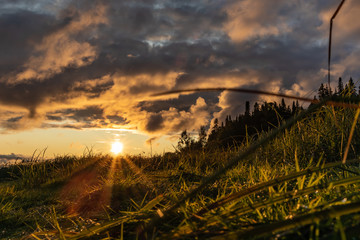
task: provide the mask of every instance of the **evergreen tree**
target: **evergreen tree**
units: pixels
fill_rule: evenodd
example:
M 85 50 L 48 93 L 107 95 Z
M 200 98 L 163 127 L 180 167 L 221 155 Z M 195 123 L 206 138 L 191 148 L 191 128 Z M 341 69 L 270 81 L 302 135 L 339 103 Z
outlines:
M 230 115 L 227 115 L 225 119 L 225 127 L 229 126 L 230 125 L 230 121 L 231 121 Z
M 246 101 L 245 108 L 245 116 L 250 116 L 250 102 L 248 101 Z
M 343 82 L 341 77 L 339 77 L 338 84 L 338 88 L 337 88 L 339 96 L 340 95 L 343 93 L 344 89 Z
M 301 109 L 298 102 L 293 102 L 293 112 L 290 106 L 286 106 L 285 100 L 283 98 L 279 105 L 277 102 L 264 102 L 263 104 L 255 103 L 253 112 L 251 114 L 249 107 L 250 103 L 246 101 L 246 108 L 244 114 L 239 114 L 233 121 L 230 115 L 226 116 L 220 127 L 216 127 L 218 123 L 217 120 L 214 120 L 214 126 L 208 138 L 208 140 L 205 146 L 210 151 L 219 147 L 226 149 L 235 146 L 239 146 L 246 138 L 248 136 L 256 137 L 256 134 L 262 131 L 267 131 L 279 125 L 281 121 L 288 119 L 294 114 Z
M 322 99 L 327 97 L 331 95 L 331 93 L 328 86 L 326 85 L 325 87 L 323 83 L 322 82 L 319 88 L 318 93 L 319 99 Z
M 324 98 L 325 96 L 325 88 L 323 83 L 322 82 L 318 90 L 318 95 L 320 99 Z
M 206 142 L 206 138 L 207 136 L 206 132 L 206 128 L 205 126 L 201 126 L 199 130 L 199 133 L 198 138 L 199 136 L 198 143 L 200 148 L 203 148 L 205 146 Z
M 295 101 L 293 101 L 292 104 L 292 112 L 293 114 L 297 111 L 295 103 Z
M 215 118 L 214 123 L 213 130 L 217 130 L 219 126 L 218 125 L 218 120 L 219 119 Z
M 212 130 L 205 145 L 205 148 L 210 151 L 214 149 L 221 148 L 226 149 L 230 147 L 241 145 L 245 140 L 246 136 L 257 137 L 259 132 L 267 131 L 279 125 L 281 120 L 282 121 L 286 120 L 304 109 L 299 105 L 299 101 L 293 101 L 291 106 L 287 106 L 285 100 L 282 98 L 280 103 L 272 102 L 264 102 L 262 105 L 255 101 L 252 113 L 250 110 L 250 102 L 246 101 L 245 106 L 245 113 L 237 115 L 233 121 L 230 115 L 226 116 L 220 127 L 217 119 L 214 120 L 214 125 Z M 336 92 L 338 94 L 349 92 L 357 95 L 354 83 L 351 78 L 344 88 L 341 77 L 339 80 Z M 318 95 L 314 96 L 314 100 L 322 99 L 331 95 L 329 87 L 323 84 L 321 84 L 318 91 Z
M 353 77 L 350 77 L 349 84 L 350 91 L 351 95 L 356 95 L 357 94 L 356 89 L 356 87 L 352 78 Z
M 194 142 L 194 141 L 191 137 L 189 133 L 185 130 L 181 133 L 178 143 L 178 145 L 177 147 L 179 151 L 185 151 L 190 150 L 191 146 Z
M 253 115 L 258 113 L 260 111 L 260 107 L 258 103 L 256 102 L 255 101 L 254 108 Z
M 356 88 L 352 78 L 350 78 L 349 82 L 345 85 L 344 94 L 347 96 L 355 96 L 356 94 Z
M 210 135 L 209 133 L 208 142 L 216 142 L 217 138 L 217 134 L 219 131 L 219 127 L 220 129 L 219 125 L 218 118 L 215 118 L 214 121 L 212 129 Z
M 286 104 L 284 98 L 282 98 L 281 102 L 280 109 L 285 110 L 286 108 Z

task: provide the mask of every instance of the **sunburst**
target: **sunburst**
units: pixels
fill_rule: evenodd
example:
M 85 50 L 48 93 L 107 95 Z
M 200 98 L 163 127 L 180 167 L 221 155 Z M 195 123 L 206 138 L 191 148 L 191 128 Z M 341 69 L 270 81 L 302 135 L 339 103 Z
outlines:
M 112 143 L 111 152 L 116 155 L 120 154 L 121 153 L 122 153 L 124 147 L 123 143 L 122 143 L 118 141 Z

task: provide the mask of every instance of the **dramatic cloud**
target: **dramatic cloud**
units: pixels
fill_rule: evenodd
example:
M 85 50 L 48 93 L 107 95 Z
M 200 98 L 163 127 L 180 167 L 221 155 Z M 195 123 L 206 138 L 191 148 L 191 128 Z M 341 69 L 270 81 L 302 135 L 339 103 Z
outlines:
M 328 24 L 331 16 L 340 2 L 335 0 L 298 1 L 294 0 L 218 0 L 182 1 L 146 0 L 125 1 L 109 0 L 105 1 L 89 0 L 46 1 L 18 0 L 1 2 L 0 11 L 0 132 L 7 132 L 32 128 L 119 128 L 136 129 L 151 136 L 155 140 L 163 134 L 174 134 L 185 129 L 192 131 L 209 124 L 212 118 L 216 117 L 222 120 L 226 115 L 242 113 L 246 100 L 274 100 L 266 97 L 225 92 L 219 93 L 201 93 L 151 97 L 155 93 L 175 89 L 209 87 L 243 87 L 299 95 L 311 96 L 326 78 Z M 360 2 L 349 0 L 345 4 L 334 24 L 333 67 L 333 82 L 342 75 L 345 79 L 351 76 L 357 81 L 360 71 L 358 67 L 359 58 L 360 23 L 355 20 L 360 9 Z
M 17 74 L 14 82 L 10 77 L 10 83 L 15 84 L 25 80 L 38 79 L 40 80 L 47 79 L 62 71 L 66 67 L 70 66 L 74 68 L 78 68 L 93 62 L 96 57 L 96 49 L 87 42 L 80 42 L 76 40 L 76 36 L 81 35 L 82 32 L 99 24 L 104 24 L 107 22 L 104 15 L 105 13 L 105 7 L 101 5 L 90 11 L 82 13 L 64 27 L 44 38 L 40 44 L 34 46 L 34 56 L 30 57 L 28 61 L 24 64 L 25 69 L 21 72 Z M 87 38 L 95 37 L 93 31 L 88 31 Z
M 295 4 L 293 2 L 285 0 L 270 1 L 248 0 L 238 1 L 227 6 L 226 10 L 229 16 L 229 21 L 226 23 L 225 27 L 232 40 L 239 42 L 256 37 L 272 36 L 277 36 L 291 31 L 289 25 L 290 23 L 286 21 L 286 17 L 288 16 L 289 12 L 285 16 L 277 14 L 281 11 L 289 11 Z
M 151 133 L 173 132 L 175 133 L 182 129 L 194 130 L 198 129 L 202 126 L 207 124 L 209 119 L 209 114 L 207 110 L 207 106 L 205 100 L 202 98 L 198 98 L 195 104 L 190 107 L 189 111 L 180 111 L 173 107 L 168 110 L 161 111 L 157 113 L 152 113 L 148 114 L 144 120 L 143 126 L 141 126 L 141 130 Z

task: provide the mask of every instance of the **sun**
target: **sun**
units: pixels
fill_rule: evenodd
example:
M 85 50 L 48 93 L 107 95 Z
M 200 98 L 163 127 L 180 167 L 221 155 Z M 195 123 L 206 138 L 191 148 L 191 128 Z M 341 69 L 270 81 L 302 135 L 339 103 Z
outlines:
M 113 143 L 112 144 L 111 152 L 115 154 L 116 155 L 122 152 L 123 150 L 123 143 L 117 141 Z

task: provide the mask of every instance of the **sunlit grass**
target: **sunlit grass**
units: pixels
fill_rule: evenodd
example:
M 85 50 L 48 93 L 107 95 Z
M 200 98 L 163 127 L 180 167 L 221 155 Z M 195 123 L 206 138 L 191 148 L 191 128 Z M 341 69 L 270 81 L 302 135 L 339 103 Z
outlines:
M 96 239 L 133 239 L 138 238 L 187 239 L 217 237 L 223 239 L 254 237 L 265 238 L 299 238 L 312 239 L 324 237 L 333 238 L 359 236 L 360 175 L 358 153 L 360 130 L 354 126 L 355 110 L 326 106 L 309 116 L 299 121 L 267 143 L 259 146 L 254 152 L 247 156 L 205 188 L 181 204 L 170 215 L 167 211 L 180 201 L 183 196 L 200 186 L 203 179 L 222 169 L 232 157 L 242 153 L 246 147 L 253 145 L 255 140 L 249 137 L 249 141 L 227 151 L 213 149 L 211 152 L 171 153 L 149 157 L 145 156 L 124 156 L 98 155 L 88 151 L 82 157 L 65 156 L 47 161 L 35 161 L 0 169 L 0 238 L 67 239 L 79 239 L 92 237 Z M 346 164 L 342 163 L 351 133 L 352 138 L 348 152 Z M 154 225 L 150 224 L 157 218 L 161 219 Z

